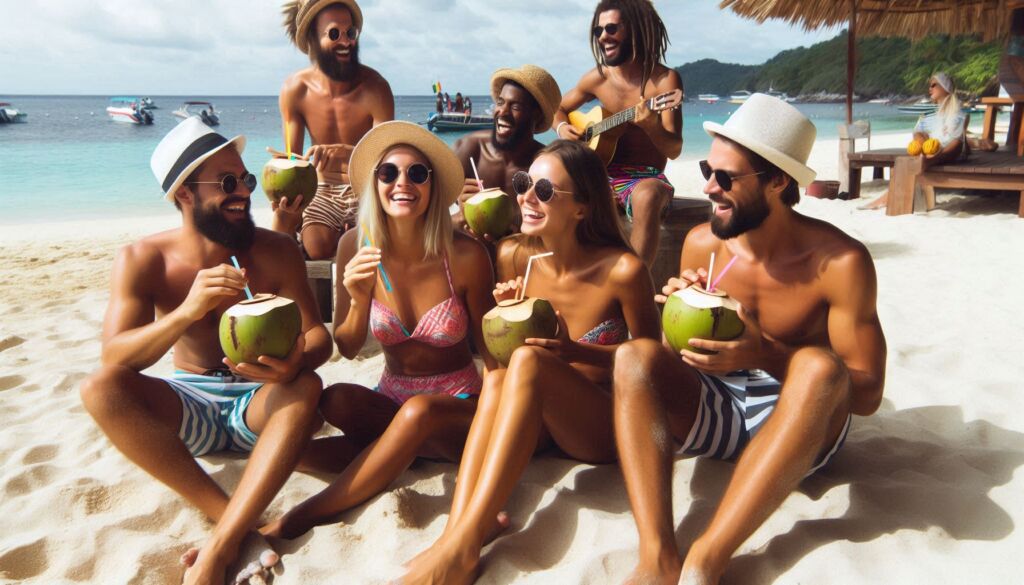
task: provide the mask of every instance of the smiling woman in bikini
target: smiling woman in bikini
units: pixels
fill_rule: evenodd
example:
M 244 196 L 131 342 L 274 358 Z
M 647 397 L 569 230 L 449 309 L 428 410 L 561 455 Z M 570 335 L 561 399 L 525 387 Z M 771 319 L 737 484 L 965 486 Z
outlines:
M 528 173 L 518 174 L 513 181 L 523 215 L 522 234 L 502 241 L 498 248 L 499 284 L 494 292 L 496 299 L 511 298 L 521 286 L 529 255 L 551 251 L 553 255 L 532 263 L 526 296 L 548 299 L 559 313 L 559 332 L 555 339 L 533 339 L 513 353 L 508 368 L 489 371 L 459 471 L 453 505 L 444 533 L 432 548 L 412 561 L 403 583 L 470 583 L 477 570 L 481 547 L 494 532 L 498 514 L 535 451 L 556 445 L 567 456 L 586 462 L 605 463 L 616 460 L 611 393 L 611 361 L 615 348 L 630 337 L 658 339 L 660 330 L 651 277 L 643 262 L 631 251 L 624 238 L 603 166 L 595 153 L 576 141 L 557 140 L 538 154 Z
M 488 369 L 498 365 L 484 348 L 481 330 L 482 315 L 494 305 L 492 269 L 486 250 L 472 238 L 452 232 L 449 209 L 464 184 L 463 168 L 450 149 L 430 132 L 408 122 L 387 122 L 368 132 L 353 151 L 350 167 L 353 188 L 360 194 L 360 229 L 345 233 L 338 247 L 336 264 L 345 268 L 336 288 L 335 341 L 342 355 L 350 360 L 360 352 L 369 331 L 381 343 L 386 365 L 378 386 L 373 389 L 353 384 L 336 384 L 325 389 L 319 411 L 327 422 L 344 431 L 344 436 L 313 440 L 302 461 L 307 470 L 343 472 L 331 485 L 265 528 L 264 533 L 291 539 L 381 492 L 419 456 L 458 461 L 476 408 L 482 379 L 474 363 L 468 337 L 472 335 Z

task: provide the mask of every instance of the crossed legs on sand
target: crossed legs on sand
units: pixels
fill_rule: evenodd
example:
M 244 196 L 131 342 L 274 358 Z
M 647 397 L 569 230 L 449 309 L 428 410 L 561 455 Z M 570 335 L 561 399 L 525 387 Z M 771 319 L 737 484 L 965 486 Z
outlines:
M 849 416 L 849 374 L 839 357 L 821 348 L 798 349 L 790 361 L 775 410 L 747 446 L 736 464 L 734 474 L 707 529 L 689 548 L 684 560 L 677 550 L 672 518 L 671 477 L 674 449 L 672 439 L 685 440 L 696 418 L 701 383 L 693 370 L 658 342 L 638 339 L 623 345 L 616 353 L 614 370 L 615 428 L 619 457 L 639 534 L 639 564 L 626 583 L 699 584 L 717 584 L 734 552 L 782 503 L 810 471 L 818 457 L 836 442 Z
M 257 391 L 245 414 L 246 424 L 259 436 L 234 494 L 229 497 L 201 468 L 178 436 L 182 415 L 181 401 L 165 382 L 119 366 L 105 366 L 83 383 L 81 393 L 84 405 L 113 444 L 130 460 L 182 496 L 216 523 L 213 533 L 201 549 L 185 576 L 185 583 L 224 583 L 226 567 L 236 558 L 243 539 L 256 528 L 258 519 L 292 471 L 311 433 L 322 383 L 315 374 L 305 371 L 288 384 L 267 384 Z

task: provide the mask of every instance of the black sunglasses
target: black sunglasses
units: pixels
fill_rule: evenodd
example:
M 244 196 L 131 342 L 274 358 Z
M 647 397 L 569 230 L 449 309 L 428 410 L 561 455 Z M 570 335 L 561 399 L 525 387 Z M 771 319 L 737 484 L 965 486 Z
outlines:
M 358 39 L 359 31 L 355 26 L 351 26 L 343 32 L 349 40 L 354 41 Z M 327 32 L 328 38 L 332 41 L 336 41 L 340 39 L 342 32 L 340 28 L 332 27 Z
M 231 174 L 227 174 L 219 181 L 190 181 L 185 184 L 218 184 L 223 192 L 229 195 L 234 194 L 238 187 L 240 180 L 250 192 L 254 191 L 257 185 L 257 178 L 252 174 L 248 172 L 244 172 L 238 177 Z
M 422 163 L 415 163 L 405 168 L 406 175 L 414 184 L 421 185 L 425 183 L 429 178 L 432 170 Z M 396 181 L 400 173 L 399 167 L 393 163 L 387 162 L 379 165 L 375 170 L 375 174 L 378 180 L 385 184 L 390 184 Z
M 617 23 L 610 23 L 603 26 L 598 25 L 592 29 L 592 33 L 594 37 L 600 37 L 603 32 L 607 32 L 608 35 L 613 36 L 617 33 L 620 25 Z
M 534 182 L 527 172 L 523 171 L 519 171 L 513 175 L 512 181 L 513 189 L 517 195 L 524 195 L 533 187 L 538 200 L 545 203 L 551 200 L 555 192 L 571 194 L 571 191 L 555 189 L 552 183 L 546 178 L 542 178 Z
M 713 170 L 706 160 L 700 160 L 699 164 L 701 172 L 705 179 L 709 181 L 713 174 L 717 183 L 723 191 L 728 192 L 732 190 L 734 180 L 746 177 L 764 174 L 768 171 L 764 171 L 739 175 L 729 175 L 725 170 Z

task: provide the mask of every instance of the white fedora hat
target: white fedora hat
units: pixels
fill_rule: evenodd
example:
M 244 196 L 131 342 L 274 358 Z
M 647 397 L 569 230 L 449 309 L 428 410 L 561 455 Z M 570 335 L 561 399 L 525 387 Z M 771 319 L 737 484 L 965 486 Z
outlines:
M 199 117 L 193 116 L 182 121 L 169 132 L 156 147 L 151 158 L 151 168 L 168 201 L 174 201 L 174 194 L 188 176 L 206 159 L 228 146 L 234 146 L 240 155 L 243 151 L 247 140 L 241 135 L 228 140 L 203 123 Z
M 816 128 L 813 123 L 793 106 L 777 98 L 760 93 L 754 93 L 733 113 L 724 125 L 712 122 L 703 122 L 703 129 L 713 137 L 720 135 L 746 147 L 778 167 L 795 180 L 801 186 L 805 186 L 814 180 L 817 173 L 806 165 L 808 158 L 816 137 Z

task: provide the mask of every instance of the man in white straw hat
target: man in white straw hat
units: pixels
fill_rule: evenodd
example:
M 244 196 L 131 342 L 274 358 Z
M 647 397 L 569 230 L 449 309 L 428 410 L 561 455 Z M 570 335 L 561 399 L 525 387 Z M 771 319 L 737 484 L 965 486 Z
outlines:
M 111 297 L 104 321 L 101 367 L 81 387 L 82 402 L 115 447 L 136 464 L 188 500 L 216 523 L 209 542 L 187 555 L 186 583 L 223 583 L 226 566 L 238 557 L 242 542 L 293 469 L 311 433 L 322 383 L 313 371 L 329 357 L 332 347 L 307 284 L 304 263 L 296 247 L 283 235 L 254 227 L 249 211 L 255 177 L 247 171 L 240 156 L 246 140 L 241 136 L 228 140 L 193 117 L 181 122 L 164 137 L 152 155 L 151 166 L 167 201 L 173 201 L 182 214 L 182 227 L 144 238 L 120 250 L 112 274 Z M 224 311 L 242 299 L 248 290 L 288 297 L 299 305 L 303 329 L 291 353 L 284 360 L 261 355 L 256 363 L 231 363 L 221 349 L 217 326 Z M 223 449 L 252 453 L 235 493 L 230 498 L 194 459 Z M 167 379 L 141 373 L 158 362 L 171 349 L 176 373 Z
M 460 205 L 480 191 L 470 158 L 475 162 L 477 172 L 485 188 L 499 188 L 508 194 L 513 195 L 512 178 L 517 172 L 528 170 L 535 156 L 545 146 L 533 137 L 550 129 L 554 114 L 562 97 L 556 80 L 543 68 L 533 65 L 524 65 L 518 69 L 504 68 L 493 72 L 490 85 L 491 96 L 495 103 L 493 129 L 475 132 L 456 141 L 453 147 L 462 164 L 467 178 L 459 200 Z M 457 226 L 468 229 L 464 224 L 461 211 L 454 219 Z
M 663 64 L 669 40 L 666 28 L 651 0 L 601 0 L 595 7 L 591 24 L 591 49 L 597 66 L 581 76 L 576 86 L 564 95 L 554 121 L 559 138 L 580 140 L 581 133 L 568 122 L 568 114 L 596 98 L 608 112 L 617 113 L 635 107 L 635 116 L 619 138 L 607 170 L 616 200 L 633 225 L 629 243 L 650 268 L 657 254 L 661 217 L 675 191 L 663 172 L 668 160 L 678 157 L 682 150 L 682 113 L 671 108 L 658 113 L 646 107 L 645 101 L 665 93 L 683 89 L 679 74 Z
M 320 185 L 314 200 L 300 214 L 297 201 L 283 201 L 275 210 L 273 229 L 294 236 L 298 233 L 304 253 L 311 259 L 333 258 L 341 234 L 356 223 L 358 197 L 348 185 L 347 166 L 353 147 L 372 126 L 394 119 L 394 98 L 388 82 L 375 70 L 358 62 L 359 43 L 363 25 L 363 15 L 356 0 L 291 0 L 284 5 L 285 26 L 287 35 L 299 50 L 309 56 L 312 65 L 293 74 L 285 80 L 279 98 L 286 148 L 301 154 L 307 130 L 313 145 L 305 154 L 316 163 Z
M 621 463 L 640 538 L 639 564 L 634 574 L 637 583 L 717 584 L 731 556 L 803 480 L 832 459 L 846 437 L 853 414 L 867 416 L 876 411 L 882 399 L 886 346 L 876 310 L 876 278 L 872 259 L 863 245 L 830 224 L 801 215 L 791 208 L 799 200 L 799 186 L 811 183 L 816 173 L 805 165 L 817 133 L 813 124 L 790 104 L 763 94 L 754 94 L 723 125 L 705 122 L 703 127 L 713 138 L 710 154 L 699 166 L 708 181 L 704 190 L 715 205 L 713 220 L 690 231 L 681 253 L 681 277 L 670 279 L 663 289 L 664 296 L 693 287 L 692 296 L 707 288 L 738 301 L 744 332 L 732 340 L 689 339 L 688 343 L 701 352 L 684 349 L 676 353 L 665 345 L 643 339 L 624 344 L 616 351 L 614 374 L 615 431 Z M 680 559 L 673 531 L 671 469 L 676 450 L 681 453 L 737 461 L 733 476 L 708 528 L 688 549 L 685 560 Z

